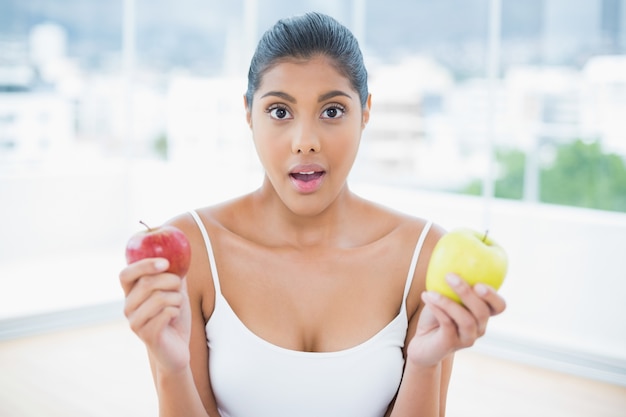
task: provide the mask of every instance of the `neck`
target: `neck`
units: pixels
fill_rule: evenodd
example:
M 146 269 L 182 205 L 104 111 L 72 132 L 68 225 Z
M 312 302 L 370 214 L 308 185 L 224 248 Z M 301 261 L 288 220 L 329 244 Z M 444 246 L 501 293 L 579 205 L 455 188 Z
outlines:
M 348 234 L 342 232 L 349 226 L 350 213 L 354 213 L 354 207 L 357 199 L 345 183 L 338 194 L 329 204 L 318 211 L 296 212 L 286 205 L 277 194 L 267 179 L 263 185 L 255 194 L 255 206 L 268 236 L 274 243 L 281 246 L 304 247 L 327 246 L 343 245 L 342 239 Z M 309 198 L 316 199 L 315 195 Z

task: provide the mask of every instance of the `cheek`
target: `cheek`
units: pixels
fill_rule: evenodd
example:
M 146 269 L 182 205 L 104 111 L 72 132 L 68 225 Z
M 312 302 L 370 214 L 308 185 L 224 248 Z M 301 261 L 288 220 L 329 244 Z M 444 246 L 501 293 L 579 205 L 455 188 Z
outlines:
M 353 158 L 357 152 L 360 144 L 361 130 L 350 127 L 342 130 L 341 132 L 336 132 L 327 143 L 326 149 L 332 152 L 333 155 L 341 156 L 346 159 Z
M 260 161 L 266 171 L 270 170 L 276 165 L 276 161 L 282 160 L 285 158 L 283 149 L 284 145 L 281 145 L 281 141 L 271 130 L 264 128 L 259 128 L 256 125 L 253 129 L 252 136 L 255 148 Z

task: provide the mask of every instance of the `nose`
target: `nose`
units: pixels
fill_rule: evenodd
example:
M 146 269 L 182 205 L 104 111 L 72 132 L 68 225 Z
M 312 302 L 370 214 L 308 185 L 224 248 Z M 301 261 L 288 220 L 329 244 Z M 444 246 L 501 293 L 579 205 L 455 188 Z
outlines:
M 292 144 L 292 152 L 295 154 L 301 154 L 316 153 L 320 151 L 321 147 L 319 138 L 314 129 L 313 130 L 310 126 L 302 125 L 294 133 Z

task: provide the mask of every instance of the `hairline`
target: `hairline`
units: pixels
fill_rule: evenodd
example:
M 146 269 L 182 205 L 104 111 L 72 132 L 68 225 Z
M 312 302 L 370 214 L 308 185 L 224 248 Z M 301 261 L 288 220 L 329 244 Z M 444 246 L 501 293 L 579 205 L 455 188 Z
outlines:
M 277 57 L 267 64 L 259 73 L 259 81 L 257 89 L 253 93 L 251 99 L 248 103 L 248 107 L 251 111 L 253 104 L 253 97 L 260 88 L 263 82 L 266 73 L 273 69 L 277 66 L 284 63 L 290 63 L 303 64 L 308 63 L 317 58 L 325 58 L 331 66 L 343 77 L 347 79 L 352 89 L 356 93 L 362 108 L 366 108 L 367 97 L 363 98 L 353 82 L 347 71 L 340 65 L 337 58 L 323 51 L 315 51 L 309 54 L 288 55 Z

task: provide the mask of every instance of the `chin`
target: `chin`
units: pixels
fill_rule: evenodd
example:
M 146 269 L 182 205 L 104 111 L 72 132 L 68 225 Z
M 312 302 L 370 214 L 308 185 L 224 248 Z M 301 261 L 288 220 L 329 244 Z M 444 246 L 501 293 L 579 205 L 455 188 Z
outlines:
M 332 205 L 333 201 L 325 193 L 319 192 L 308 194 L 289 195 L 283 201 L 288 210 L 298 217 L 314 217 L 323 214 Z

